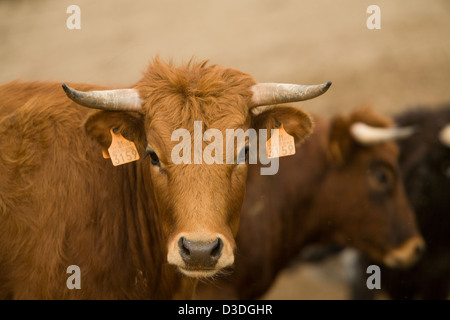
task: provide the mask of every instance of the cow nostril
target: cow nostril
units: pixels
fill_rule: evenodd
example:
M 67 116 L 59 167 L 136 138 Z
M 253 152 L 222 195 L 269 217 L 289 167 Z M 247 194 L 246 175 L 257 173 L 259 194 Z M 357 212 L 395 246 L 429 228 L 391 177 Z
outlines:
M 190 255 L 190 251 L 187 246 L 186 240 L 184 237 L 180 237 L 179 241 L 178 242 L 178 246 L 180 250 L 180 255 L 181 255 L 183 259 L 188 259 Z
M 217 238 L 215 242 L 216 242 L 216 244 L 212 249 L 210 254 L 211 258 L 217 260 L 220 258 L 223 246 L 223 243 L 221 239 L 219 238 Z

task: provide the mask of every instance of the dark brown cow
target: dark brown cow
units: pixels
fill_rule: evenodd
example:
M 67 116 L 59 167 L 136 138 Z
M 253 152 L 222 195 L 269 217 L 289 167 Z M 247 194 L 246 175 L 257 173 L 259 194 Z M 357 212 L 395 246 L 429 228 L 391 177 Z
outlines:
M 448 299 L 450 294 L 450 103 L 433 108 L 428 106 L 417 107 L 396 115 L 395 119 L 398 124 L 404 126 L 412 126 L 416 127 L 416 132 L 407 139 L 399 141 L 401 170 L 405 188 L 417 218 L 418 224 L 426 243 L 426 252 L 417 264 L 405 270 L 396 270 L 381 266 L 381 291 L 392 299 L 412 299 L 441 300 Z M 354 299 L 363 299 L 374 298 L 374 291 L 368 291 L 358 276 L 352 286 Z M 357 274 L 364 273 L 371 261 L 362 258 L 361 265 L 356 267 Z
M 258 84 L 248 75 L 235 70 L 205 63 L 190 63 L 179 68 L 155 59 L 139 82 L 127 89 L 106 90 L 92 85 L 73 84 L 69 86 L 52 83 L 26 83 L 14 82 L 0 86 L 0 298 L 26 299 L 75 298 L 88 299 L 137 298 L 187 298 L 191 296 L 198 277 L 209 277 L 234 262 L 235 241 L 244 194 L 247 169 L 247 164 L 173 164 L 170 152 L 179 141 L 172 141 L 171 136 L 175 129 L 183 128 L 192 133 L 195 120 L 202 121 L 203 129 L 214 128 L 223 132 L 227 129 L 271 128 L 271 123 L 283 123 L 299 144 L 311 131 L 311 120 L 303 111 L 292 107 L 280 107 L 254 115 L 252 111 L 260 105 L 308 99 L 327 91 L 330 83 L 318 86 Z M 111 144 L 111 130 L 134 142 L 141 160 L 115 167 L 110 160 L 102 158 L 102 154 Z M 67 267 L 77 265 L 81 273 L 81 289 L 69 289 L 66 283 L 68 276 Z
M 279 272 L 309 244 L 333 244 L 357 248 L 378 262 L 394 267 L 409 265 L 417 259 L 423 249 L 423 241 L 416 226 L 416 222 L 399 176 L 398 163 L 398 150 L 392 138 L 411 134 L 410 128 L 385 128 L 393 125 L 390 121 L 369 109 L 363 108 L 352 113 L 349 117 L 337 116 L 329 122 L 317 117 L 314 133 L 297 151 L 295 156 L 281 158 L 279 174 L 272 176 L 260 176 L 256 174 L 258 166 L 249 166 L 247 192 L 244 203 L 237 243 L 235 269 L 230 278 L 215 282 L 211 286 L 203 285 L 199 287 L 197 298 L 229 298 L 252 299 L 261 297 L 270 286 Z

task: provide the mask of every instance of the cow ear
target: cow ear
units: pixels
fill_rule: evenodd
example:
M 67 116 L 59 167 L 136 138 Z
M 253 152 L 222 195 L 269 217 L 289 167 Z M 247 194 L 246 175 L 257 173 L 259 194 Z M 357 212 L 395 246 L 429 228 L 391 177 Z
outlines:
M 145 153 L 146 141 L 144 127 L 143 115 L 132 112 L 121 112 L 99 111 L 92 114 L 85 122 L 85 128 L 87 135 L 94 139 L 101 147 L 106 152 L 111 144 L 112 140 L 110 129 L 114 129 L 116 133 L 120 133 L 126 139 L 134 142 L 138 151 L 141 155 Z
M 354 147 L 354 141 L 350 134 L 350 125 L 348 120 L 341 116 L 335 116 L 330 122 L 330 128 L 328 142 L 328 157 L 331 162 L 337 165 L 343 165 L 349 158 Z
M 271 129 L 275 129 L 280 128 L 282 124 L 286 132 L 290 135 L 294 137 L 297 146 L 301 144 L 312 133 L 313 127 L 313 123 L 312 119 L 308 114 L 297 108 L 288 106 L 279 106 L 275 107 L 267 108 L 265 110 L 252 117 L 252 128 L 257 130 L 262 129 L 266 129 L 268 138 L 270 137 Z

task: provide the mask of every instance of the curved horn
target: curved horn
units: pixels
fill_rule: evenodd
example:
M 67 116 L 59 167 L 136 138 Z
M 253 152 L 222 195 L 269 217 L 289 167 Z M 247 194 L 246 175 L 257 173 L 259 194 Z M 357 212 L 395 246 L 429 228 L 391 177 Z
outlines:
M 450 124 L 447 124 L 439 133 L 439 139 L 442 144 L 448 147 L 450 147 Z
M 269 83 L 260 83 L 251 87 L 253 94 L 250 107 L 253 108 L 253 107 L 301 101 L 311 99 L 316 97 L 326 92 L 333 82 L 329 81 L 319 85 L 301 85 L 291 84 Z
M 110 90 L 92 91 L 82 92 L 69 87 L 65 84 L 62 84 L 63 89 L 68 97 L 75 102 L 83 106 L 90 108 L 113 111 L 141 111 L 142 107 L 141 106 L 142 102 L 137 91 L 134 89 L 120 89 Z
M 350 132 L 353 138 L 358 142 L 363 145 L 371 145 L 408 137 L 415 132 L 415 127 L 395 127 L 391 128 L 373 127 L 361 122 L 357 122 L 352 124 L 350 128 Z

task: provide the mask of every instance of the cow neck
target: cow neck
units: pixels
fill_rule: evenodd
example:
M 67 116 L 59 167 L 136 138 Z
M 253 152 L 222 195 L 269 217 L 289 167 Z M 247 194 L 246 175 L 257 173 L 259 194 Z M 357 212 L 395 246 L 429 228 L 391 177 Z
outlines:
M 314 133 L 316 139 L 309 142 L 315 146 L 309 153 L 309 159 L 313 159 L 317 165 L 317 173 L 311 182 L 311 185 L 314 185 L 315 191 L 311 193 L 309 198 L 310 206 L 301 228 L 299 231 L 307 234 L 307 239 L 303 242 L 302 247 L 310 245 L 315 245 L 325 243 L 331 239 L 332 229 L 324 221 L 322 209 L 323 199 L 326 198 L 326 194 L 322 189 L 327 176 L 330 174 L 330 170 L 334 170 L 331 165 L 328 152 L 329 148 L 329 126 L 330 122 L 316 117 L 316 129 Z
M 319 228 L 318 222 L 315 216 L 314 207 L 314 203 L 321 200 L 317 198 L 318 191 L 321 182 L 325 175 L 324 168 L 326 161 L 326 155 L 313 136 L 311 141 L 307 142 L 300 151 L 305 151 L 298 160 L 296 164 L 297 169 L 301 170 L 290 186 L 287 186 L 285 191 L 286 199 L 278 213 L 282 216 L 273 218 L 282 219 L 282 240 L 286 245 L 282 246 L 280 261 L 288 261 L 298 256 L 299 252 L 308 245 L 315 242 L 317 236 L 316 232 Z
M 315 128 L 313 133 L 310 137 L 298 150 L 298 159 L 295 164 L 295 168 L 298 172 L 293 181 L 293 185 L 292 190 L 287 190 L 290 194 L 291 204 L 287 206 L 293 209 L 283 211 L 290 216 L 285 218 L 292 222 L 283 224 L 288 229 L 285 233 L 288 237 L 285 241 L 291 244 L 289 251 L 286 254 L 286 258 L 290 259 L 298 255 L 298 253 L 308 245 L 314 243 L 317 239 L 317 232 L 320 228 L 320 224 L 317 218 L 314 209 L 315 202 L 320 201 L 320 187 L 322 182 L 325 178 L 328 165 L 327 155 L 328 135 L 328 122 L 316 116 L 315 119 Z
M 253 219 L 252 225 L 259 225 L 258 220 L 264 221 L 264 225 L 267 226 L 264 243 L 266 245 L 265 254 L 270 255 L 274 258 L 274 272 L 284 267 L 291 259 L 295 258 L 306 245 L 313 242 L 316 236 L 315 232 L 318 226 L 312 209 L 319 186 L 325 175 L 324 170 L 326 163 L 325 145 L 321 142 L 322 134 L 313 134 L 297 151 L 293 157 L 280 158 L 280 168 L 278 174 L 273 176 L 267 176 L 251 177 L 252 188 L 258 189 L 265 198 L 264 209 L 261 213 L 264 217 L 255 216 L 250 218 L 246 217 L 244 219 Z

